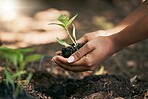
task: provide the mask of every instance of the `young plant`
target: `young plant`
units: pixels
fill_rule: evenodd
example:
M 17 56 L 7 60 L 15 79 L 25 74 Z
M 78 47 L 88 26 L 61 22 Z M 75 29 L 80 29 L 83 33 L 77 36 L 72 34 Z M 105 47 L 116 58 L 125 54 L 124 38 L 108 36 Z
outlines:
M 62 40 L 57 37 L 57 42 L 60 44 L 65 46 L 66 47 L 61 49 L 61 54 L 58 55 L 60 55 L 66 58 L 67 58 L 72 54 L 83 46 L 83 44 L 78 44 L 76 41 L 76 34 L 75 27 L 73 23 L 73 22 L 77 16 L 79 14 L 74 15 L 72 18 L 69 19 L 66 15 L 60 15 L 57 20 L 60 22 L 58 23 L 50 23 L 53 24 L 58 25 L 64 28 L 67 34 L 71 40 L 72 42 L 72 44 L 69 44 Z M 72 32 L 70 32 L 68 28 L 70 27 L 68 26 L 72 26 Z
M 22 75 L 26 74 L 27 73 L 28 73 L 25 69 L 25 67 L 28 63 L 32 61 L 37 60 L 40 58 L 40 55 L 35 54 L 26 56 L 25 58 L 24 54 L 34 51 L 31 49 L 11 49 L 3 46 L 1 47 L 0 48 L 0 58 L 5 62 L 4 65 L 5 65 L 3 71 L 3 73 L 2 82 L 6 82 L 7 86 L 12 88 L 13 97 L 17 97 L 22 90 L 22 86 L 21 88 L 20 83 L 22 79 Z M 32 76 L 32 72 L 29 72 L 29 73 L 25 80 L 24 84 L 27 84 L 30 80 Z M 15 70 L 11 70 L 10 66 L 14 66 Z
M 53 24 L 58 25 L 64 28 L 67 34 L 71 40 L 75 47 L 76 46 L 77 46 L 76 38 L 75 27 L 73 23 L 72 23 L 77 16 L 79 14 L 76 14 L 76 15 L 69 19 L 66 15 L 60 15 L 57 20 L 61 23 L 50 23 Z M 68 46 L 72 46 L 68 44 L 64 41 L 57 37 L 57 41 L 58 43 L 67 47 Z M 73 30 L 71 34 L 69 30 L 70 29 L 68 29 L 71 24 L 73 26 Z

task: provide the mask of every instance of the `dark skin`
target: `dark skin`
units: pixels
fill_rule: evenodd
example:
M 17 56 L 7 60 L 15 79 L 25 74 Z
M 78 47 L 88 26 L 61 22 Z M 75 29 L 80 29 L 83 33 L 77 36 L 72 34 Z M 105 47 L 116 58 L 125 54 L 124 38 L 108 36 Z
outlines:
M 115 27 L 113 29 L 105 30 L 100 30 L 95 32 L 89 33 L 85 35 L 77 41 L 79 42 L 77 43 L 84 43 L 85 45 L 77 51 L 70 56 L 69 58 L 65 58 L 61 56 L 57 55 L 52 59 L 56 64 L 65 69 L 71 71 L 77 72 L 88 71 L 96 69 L 103 62 L 117 52 L 121 50 L 130 45 L 140 41 L 144 40 L 148 38 L 148 1 L 146 1 L 140 6 L 132 13 L 122 21 Z M 57 54 L 62 53 L 58 51 Z

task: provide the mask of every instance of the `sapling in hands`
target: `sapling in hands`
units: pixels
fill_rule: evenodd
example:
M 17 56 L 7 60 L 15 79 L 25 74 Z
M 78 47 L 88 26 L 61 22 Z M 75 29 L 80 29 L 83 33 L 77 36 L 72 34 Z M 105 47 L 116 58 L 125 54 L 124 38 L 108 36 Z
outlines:
M 74 24 L 73 25 L 72 23 L 74 20 L 77 16 L 79 14 L 77 14 L 70 19 L 65 15 L 60 15 L 57 20 L 61 23 L 51 23 L 54 24 L 58 25 L 64 28 L 67 34 L 71 40 L 74 45 L 77 46 L 76 39 L 75 27 Z M 70 46 L 70 45 L 66 43 L 66 42 L 62 40 L 57 37 L 57 40 L 59 44 L 66 46 Z M 74 37 L 72 37 L 70 32 L 68 28 L 71 24 L 72 24 L 73 27 L 73 33 L 72 31 L 73 36 Z
M 57 37 L 57 42 L 60 44 L 65 46 L 67 48 L 64 48 L 60 51 L 62 51 L 62 56 L 67 58 L 68 57 L 82 46 L 81 44 L 77 44 L 76 39 L 76 35 L 75 24 L 74 26 L 73 22 L 77 16 L 79 14 L 76 14 L 76 15 L 69 19 L 66 15 L 60 15 L 57 20 L 61 23 L 50 23 L 53 24 L 58 25 L 62 27 L 63 27 L 71 41 L 72 41 L 73 44 L 69 44 Z M 68 28 L 69 28 L 70 25 L 71 27 L 71 24 L 73 28 L 72 33 L 70 32 Z

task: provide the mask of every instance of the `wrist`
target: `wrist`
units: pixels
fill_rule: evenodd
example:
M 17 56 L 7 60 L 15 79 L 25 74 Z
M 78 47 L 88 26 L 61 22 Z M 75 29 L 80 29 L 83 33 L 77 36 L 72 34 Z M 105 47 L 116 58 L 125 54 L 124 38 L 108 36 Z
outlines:
M 100 30 L 96 31 L 96 34 L 98 34 L 98 36 L 108 36 L 118 33 L 123 30 L 126 26 L 127 25 L 121 25 L 117 26 L 113 28 L 105 30 Z
M 109 43 L 111 50 L 110 49 L 111 52 L 109 53 L 113 54 L 123 49 L 124 47 L 125 49 L 125 46 L 119 43 L 121 42 L 117 39 L 116 39 L 115 35 L 109 35 L 111 36 L 107 36 L 108 40 L 110 44 Z

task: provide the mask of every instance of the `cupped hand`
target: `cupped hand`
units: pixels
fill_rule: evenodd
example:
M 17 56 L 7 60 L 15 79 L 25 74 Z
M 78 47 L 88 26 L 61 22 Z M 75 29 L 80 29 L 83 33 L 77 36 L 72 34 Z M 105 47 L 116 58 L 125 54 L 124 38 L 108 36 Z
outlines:
M 114 54 L 116 49 L 115 46 L 114 42 L 113 41 L 110 36 L 101 36 L 94 38 L 90 36 L 86 36 L 82 37 L 79 41 L 79 42 L 84 43 L 85 43 L 85 45 L 77 51 L 70 56 L 69 58 L 65 58 L 61 56 L 55 56 L 52 60 L 58 65 L 67 70 L 77 72 L 88 71 L 93 70 L 102 64 L 102 62 L 103 62 L 109 57 L 113 54 Z M 59 53 L 58 51 L 57 53 Z

